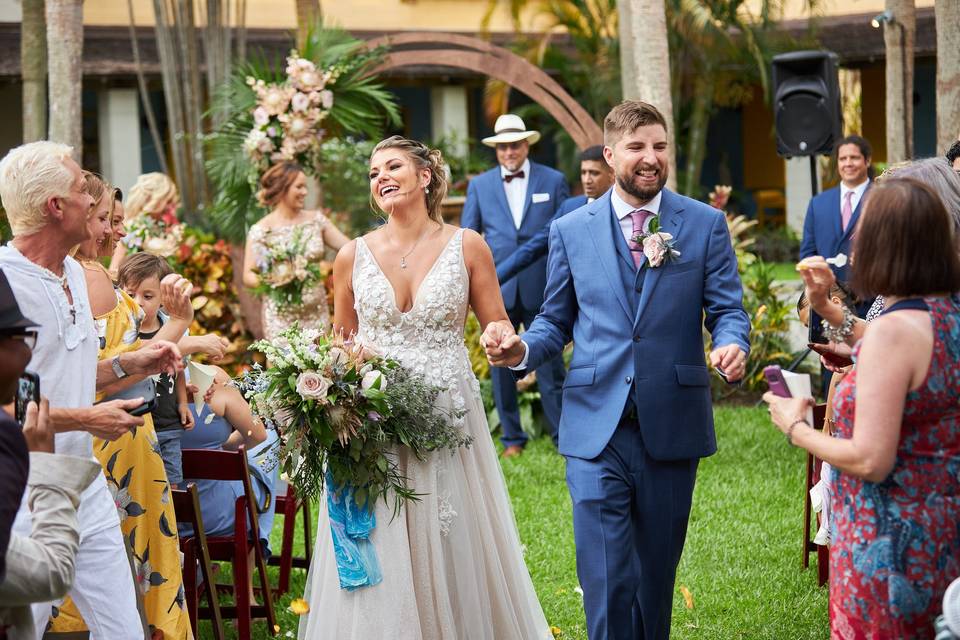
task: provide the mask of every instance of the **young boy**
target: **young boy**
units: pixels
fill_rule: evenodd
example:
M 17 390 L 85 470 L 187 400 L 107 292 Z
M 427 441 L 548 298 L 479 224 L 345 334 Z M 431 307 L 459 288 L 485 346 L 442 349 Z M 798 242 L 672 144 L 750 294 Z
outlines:
M 162 374 L 156 386 L 156 408 L 151 412 L 161 454 L 170 486 L 176 489 L 183 480 L 180 441 L 184 431 L 194 428 L 194 420 L 189 407 L 185 377 L 179 374 L 172 381 L 168 374 Z M 148 253 L 140 252 L 126 258 L 119 270 L 118 283 L 139 305 L 144 313 L 139 335 L 142 340 L 150 340 L 158 333 L 167 318 L 161 309 L 160 281 L 173 271 L 163 258 Z

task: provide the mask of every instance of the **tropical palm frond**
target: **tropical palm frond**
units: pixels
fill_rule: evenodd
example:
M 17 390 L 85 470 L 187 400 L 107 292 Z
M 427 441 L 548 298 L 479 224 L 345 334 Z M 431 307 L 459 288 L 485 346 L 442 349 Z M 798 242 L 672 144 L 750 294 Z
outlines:
M 211 109 L 223 123 L 208 139 L 208 159 L 206 167 L 212 181 L 217 187 L 217 194 L 209 211 L 213 225 L 222 236 L 233 242 L 242 242 L 248 229 L 264 212 L 256 200 L 257 181 L 263 167 L 252 161 L 245 151 L 245 140 L 254 126 L 253 112 L 257 105 L 256 95 L 247 82 L 249 78 L 279 85 L 287 80 L 285 60 L 269 60 L 261 56 L 252 58 L 236 70 L 229 80 L 215 92 Z M 334 70 L 335 79 L 328 86 L 335 96 L 322 124 L 324 131 L 318 133 L 328 138 L 348 135 L 378 138 L 386 126 L 400 123 L 399 110 L 392 96 L 371 72 L 381 63 L 385 54 L 385 49 L 371 49 L 342 29 L 325 27 L 319 22 L 308 31 L 304 49 L 297 54 L 310 60 L 321 70 Z M 303 166 L 308 173 L 318 174 L 318 166 Z M 323 160 L 311 157 L 310 163 L 319 164 Z

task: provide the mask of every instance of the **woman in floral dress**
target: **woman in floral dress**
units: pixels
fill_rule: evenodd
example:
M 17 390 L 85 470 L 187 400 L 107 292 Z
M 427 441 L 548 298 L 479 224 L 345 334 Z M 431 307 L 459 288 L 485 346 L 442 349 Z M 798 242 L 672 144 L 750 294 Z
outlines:
M 830 602 L 831 638 L 843 640 L 927 639 L 934 637 L 934 626 L 947 585 L 960 574 L 960 392 L 960 302 L 953 292 L 960 290 L 960 259 L 957 255 L 952 221 L 939 197 L 930 187 L 911 179 L 893 179 L 871 189 L 858 226 L 854 252 L 853 285 L 860 293 L 884 296 L 885 311 L 870 324 L 853 352 L 855 365 L 837 388 L 834 410 L 836 437 L 832 438 L 811 428 L 805 417 L 811 398 L 785 399 L 766 394 L 773 420 L 790 441 L 833 465 L 835 491 L 831 501 Z M 807 283 L 811 296 L 824 294 Z M 851 330 L 846 321 L 835 333 Z
M 143 601 L 143 608 L 152 638 L 168 640 L 182 640 L 193 637 L 183 595 L 180 554 L 175 515 L 170 500 L 169 487 L 151 418 L 147 413 L 144 424 L 112 442 L 95 437 L 93 441 L 94 454 L 101 464 L 118 508 L 122 531 L 134 556 L 135 582 Z M 87 189 L 96 201 L 91 223 L 92 237 L 78 248 L 76 257 L 84 267 L 91 307 L 100 341 L 99 360 L 141 348 L 138 331 L 143 311 L 128 295 L 114 286 L 107 272 L 96 259 L 111 255 L 115 237 L 110 218 L 115 201 L 115 191 L 94 174 L 85 172 Z M 172 317 L 156 338 L 177 341 L 192 320 L 192 308 L 184 287 L 168 286 L 166 291 L 179 290 L 178 296 L 164 296 L 164 305 Z M 56 632 L 80 631 L 86 628 L 74 604 L 68 600 L 54 613 L 51 629 Z M 148 392 L 142 386 L 148 379 L 121 391 L 115 387 L 100 394 L 98 401 L 113 393 L 132 398 Z
M 295 322 L 304 328 L 312 328 L 325 331 L 330 327 L 330 322 L 324 278 L 309 272 L 308 267 L 316 270 L 327 248 L 337 251 L 350 240 L 321 211 L 304 211 L 304 203 L 307 193 L 307 179 L 300 166 L 292 162 L 281 162 L 268 169 L 261 178 L 261 189 L 257 196 L 263 206 L 271 211 L 250 229 L 246 244 L 243 277 L 244 286 L 257 288 L 264 284 L 275 283 L 279 286 L 285 285 L 295 279 L 304 281 L 298 303 L 283 303 L 278 296 L 268 295 L 263 296 L 263 313 L 264 337 L 270 341 Z M 279 251 L 298 254 L 296 261 L 283 261 L 270 269 L 269 256 Z

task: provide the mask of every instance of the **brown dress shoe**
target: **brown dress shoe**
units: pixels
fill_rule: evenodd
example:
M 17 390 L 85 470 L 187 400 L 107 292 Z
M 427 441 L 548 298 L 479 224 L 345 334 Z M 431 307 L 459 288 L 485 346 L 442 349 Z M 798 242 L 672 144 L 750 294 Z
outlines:
M 505 448 L 501 454 L 501 458 L 508 458 L 520 456 L 524 450 L 522 446 L 518 445 L 512 445 Z

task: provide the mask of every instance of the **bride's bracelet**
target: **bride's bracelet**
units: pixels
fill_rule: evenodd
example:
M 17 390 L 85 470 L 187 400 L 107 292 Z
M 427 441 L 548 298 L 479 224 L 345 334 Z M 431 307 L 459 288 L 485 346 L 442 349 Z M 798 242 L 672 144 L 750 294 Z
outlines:
M 853 333 L 853 328 L 857 317 L 848 309 L 846 305 L 841 305 L 842 315 L 842 320 L 839 326 L 835 326 L 824 319 L 821 320 L 824 336 L 830 341 L 836 343 L 844 343 Z

